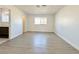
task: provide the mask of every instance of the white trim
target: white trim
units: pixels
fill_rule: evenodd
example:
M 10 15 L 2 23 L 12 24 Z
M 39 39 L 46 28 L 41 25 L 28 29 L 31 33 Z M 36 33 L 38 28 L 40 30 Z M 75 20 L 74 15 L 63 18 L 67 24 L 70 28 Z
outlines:
M 23 34 L 24 33 L 20 33 L 20 34 L 10 37 L 10 39 L 13 39 Z
M 4 40 L 0 42 L 0 44 L 2 44 L 8 41 L 9 40 L 11 39 L 2 39 Z
M 79 47 L 74 44 L 67 39 L 60 35 L 59 33 L 55 32 L 53 32 L 61 38 L 68 43 L 73 47 L 78 50 L 79 50 Z

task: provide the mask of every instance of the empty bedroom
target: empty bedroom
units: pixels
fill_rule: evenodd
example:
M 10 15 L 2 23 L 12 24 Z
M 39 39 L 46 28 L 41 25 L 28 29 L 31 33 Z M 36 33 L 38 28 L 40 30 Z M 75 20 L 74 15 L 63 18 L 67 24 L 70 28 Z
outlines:
M 78 17 L 79 13 L 79 5 L 0 5 L 0 54 L 78 54 L 79 52 L 79 15 Z

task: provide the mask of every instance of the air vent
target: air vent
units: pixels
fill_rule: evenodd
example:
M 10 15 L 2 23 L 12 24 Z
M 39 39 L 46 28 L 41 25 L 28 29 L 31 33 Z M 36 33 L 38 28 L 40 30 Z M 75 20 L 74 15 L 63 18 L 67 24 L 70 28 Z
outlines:
M 36 7 L 46 7 L 48 5 L 36 5 Z
M 46 7 L 48 5 L 43 5 L 41 6 Z
M 36 7 L 40 7 L 40 5 L 36 5 Z

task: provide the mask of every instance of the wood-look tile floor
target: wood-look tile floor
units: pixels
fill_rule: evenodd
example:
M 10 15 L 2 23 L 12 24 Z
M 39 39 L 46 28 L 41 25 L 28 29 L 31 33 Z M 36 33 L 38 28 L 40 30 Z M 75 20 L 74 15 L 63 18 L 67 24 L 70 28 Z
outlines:
M 5 43 L 0 45 L 0 54 L 78 54 L 79 52 L 79 51 L 78 51 L 70 45 L 56 35 L 57 34 L 51 33 L 46 33 L 32 32 L 28 32 L 26 33 L 25 33 L 16 38 L 12 40 L 9 40 L 9 41 Z

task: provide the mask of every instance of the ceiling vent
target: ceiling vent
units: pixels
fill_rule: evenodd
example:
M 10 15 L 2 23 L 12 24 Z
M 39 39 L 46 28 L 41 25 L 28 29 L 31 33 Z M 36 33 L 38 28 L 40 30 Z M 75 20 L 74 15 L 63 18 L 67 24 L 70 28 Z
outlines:
M 46 7 L 48 5 L 36 5 L 36 7 Z
M 43 5 L 41 6 L 46 7 L 48 5 Z

